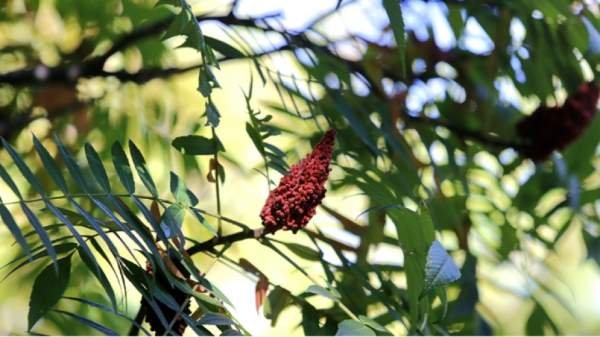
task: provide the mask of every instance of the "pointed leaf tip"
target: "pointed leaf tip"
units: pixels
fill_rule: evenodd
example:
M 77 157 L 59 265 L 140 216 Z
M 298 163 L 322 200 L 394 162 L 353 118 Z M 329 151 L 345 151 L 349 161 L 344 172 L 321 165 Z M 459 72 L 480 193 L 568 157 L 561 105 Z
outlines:
M 450 283 L 460 278 L 461 274 L 458 268 L 450 256 L 443 247 L 439 241 L 434 240 L 428 251 L 425 269 L 425 278 L 426 290 Z

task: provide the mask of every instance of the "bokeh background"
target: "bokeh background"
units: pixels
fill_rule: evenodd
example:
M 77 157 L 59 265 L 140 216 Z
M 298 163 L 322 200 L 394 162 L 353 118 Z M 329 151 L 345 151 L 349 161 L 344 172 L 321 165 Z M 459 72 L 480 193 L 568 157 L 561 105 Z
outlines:
M 473 146 L 473 151 L 463 155 L 472 165 L 464 176 L 471 188 L 465 203 L 472 227 L 469 237 L 469 250 L 478 257 L 476 279 L 479 296 L 474 307 L 496 335 L 524 334 L 533 309 L 540 304 L 561 334 L 600 334 L 600 271 L 584 236 L 597 234 L 596 202 L 586 204 L 587 219 L 570 217 L 570 210 L 560 210 L 552 220 L 534 226 L 538 235 L 551 241 L 561 235 L 550 249 L 529 232 L 533 219 L 507 220 L 521 215 L 512 204 L 523 185 L 541 169 L 531 161 L 519 159 L 513 148 L 496 150 Z M 408 42 L 408 70 L 415 78 L 405 83 L 382 80 L 383 90 L 391 96 L 402 92 L 407 113 L 427 112 L 427 117 L 438 118 L 446 101 L 464 102 L 473 90 L 489 99 L 494 113 L 476 115 L 463 124 L 504 136 L 520 116 L 529 114 L 540 104 L 560 104 L 568 94 L 568 87 L 557 74 L 544 84 L 553 95 L 549 98 L 534 85 L 538 74 L 529 68 L 548 52 L 548 59 L 571 50 L 547 41 L 544 51 L 531 43 L 531 20 L 551 21 L 557 27 L 581 6 L 592 17 L 598 17 L 598 1 L 516 1 L 508 17 L 502 15 L 504 7 L 491 0 L 484 5 L 465 1 L 401 1 Z M 22 154 L 32 152 L 31 132 L 45 141 L 54 132 L 75 150 L 88 141 L 105 154 L 114 140 L 133 140 L 144 153 L 160 191 L 168 192 L 170 170 L 179 173 L 200 200 L 199 207 L 216 212 L 215 186 L 207 180 L 209 161 L 204 157 L 184 156 L 170 145 L 175 137 L 191 134 L 210 136 L 212 130 L 204 125 L 205 99 L 198 91 L 198 70 L 134 84 L 108 75 L 77 79 L 76 84 L 14 87 L 9 83 L 0 84 L 0 131 Z M 273 116 L 271 123 L 286 131 L 269 140 L 285 152 L 288 165 L 297 161 L 311 150 L 310 136 L 319 132 L 319 124 L 294 117 L 278 108 L 284 104 L 303 111 L 308 107 L 303 101 L 289 99 L 276 81 L 320 97 L 341 84 L 335 73 L 325 76 L 327 90 L 302 82 L 307 76 L 300 53 L 282 51 L 259 58 L 264 70 L 275 75 L 262 82 L 252 59 L 225 61 L 214 71 L 220 85 L 211 96 L 221 115 L 218 134 L 226 149 L 221 160 L 227 176 L 221 187 L 222 214 L 257 228 L 261 225 L 258 215 L 269 189 L 262 173 L 263 159 L 245 132 L 249 109 L 244 96 L 252 85 L 251 108 Z M 0 6 L 0 73 L 7 74 L 39 63 L 51 67 L 81 55 L 93 55 L 107 49 L 108 41 L 158 15 L 152 1 L 122 1 L 8 0 Z M 237 3 L 235 16 L 255 18 L 279 13 L 270 23 L 282 30 L 300 33 L 319 20 L 314 29 L 337 42 L 329 47 L 342 59 L 367 62 L 373 45 L 394 46 L 387 14 L 379 1 L 344 1 L 337 11 L 338 1 L 312 0 L 296 1 L 242 0 Z M 274 327 L 255 306 L 254 288 L 257 280 L 210 256 L 197 257 L 199 268 L 232 299 L 231 313 L 254 335 L 302 335 L 301 312 L 296 306 L 285 310 Z M 176 48 L 185 37 L 177 36 L 163 40 L 150 38 L 107 58 L 103 71 L 135 74 L 147 67 L 183 67 L 203 61 L 199 53 L 191 48 Z M 0 334 L 23 334 L 27 329 L 28 296 L 34 278 L 44 263 L 27 266 L 5 279 L 0 287 Z M 260 244 L 249 240 L 235 244 L 226 252 L 230 259 L 248 258 L 275 283 L 299 294 L 311 283 L 284 260 Z M 280 36 L 240 28 L 237 35 L 220 22 L 202 22 L 204 35 L 243 45 L 258 53 L 287 43 Z M 342 184 L 328 192 L 323 204 L 360 224 L 368 223 L 369 198 L 358 187 Z M 352 247 L 359 247 L 362 238 L 349 232 L 335 217 L 320 209 L 309 226 Z M 417 130 L 406 127 L 403 136 L 411 146 L 415 157 L 441 165 L 448 162 L 449 153 L 441 143 L 425 144 Z M 578 17 L 565 39 L 584 39 L 585 48 L 579 54 L 599 52 L 599 40 L 593 21 Z M 103 298 L 98 284 L 81 268 L 74 270 L 67 295 Z M 535 209 L 541 215 L 567 198 L 564 186 L 532 189 Z M 369 246 L 368 263 L 403 266 L 402 249 L 383 243 Z M 90 333 L 57 316 L 40 322 L 34 330 L 48 334 Z M 431 64 L 421 46 L 434 43 L 436 52 L 464 54 L 465 71 L 449 61 Z M 225 1 L 190 0 L 194 13 L 227 14 L 231 4 Z M 1 227 L 0 264 L 8 263 L 20 252 L 5 227 Z M 438 237 L 460 266 L 466 261 L 456 236 L 441 230 Z M 127 332 L 128 323 L 97 311 L 61 304 Z M 484 70 L 495 65 L 467 63 L 495 55 L 507 56 L 498 62 L 513 70 L 487 77 Z M 596 151 L 591 158 L 579 158 L 592 164 L 594 171 L 579 182 L 582 190 L 593 190 L 599 186 Z M 340 181 L 347 173 L 340 166 L 354 166 L 354 159 L 340 154 L 331 174 L 331 181 Z M 581 57 L 574 63 L 584 80 L 593 80 L 597 65 Z M 199 225 L 186 222 L 183 229 L 199 242 L 211 237 Z M 299 264 L 317 279 L 325 278 L 318 262 L 298 258 Z M 277 233 L 278 240 L 312 245 L 306 234 Z M 374 55 L 373 72 L 395 66 L 384 54 Z M 132 290 L 123 309 L 133 317 L 141 298 Z M 486 85 L 465 86 L 457 72 L 483 77 Z M 353 78 L 351 89 L 358 98 L 372 94 L 358 78 Z M 0 191 L 3 200 L 14 200 L 11 190 L 2 183 Z M 388 218 L 383 231 L 393 238 L 397 234 Z M 337 264 L 336 254 L 324 247 L 325 259 Z M 498 228 L 505 223 L 512 223 L 513 234 Z M 390 325 L 394 334 L 406 333 L 402 326 Z M 449 288 L 449 298 L 455 298 L 458 290 Z M 448 186 L 446 195 L 461 194 Z M 24 113 L 27 123 L 14 122 Z M 555 158 L 551 164 L 554 171 L 560 161 Z M 420 177 L 430 185 L 428 173 Z M 26 186 L 25 180 L 17 179 L 19 186 Z M 275 182 L 282 176 L 272 171 Z M 14 213 L 15 218 L 25 220 L 22 214 Z M 0 270 L 4 277 L 10 266 Z M 324 298 L 319 305 L 331 305 Z M 496 36 L 494 29 L 506 32 Z M 504 246 L 511 234 L 514 240 Z M 423 76 L 435 70 L 435 76 Z M 509 41 L 498 41 L 500 35 Z

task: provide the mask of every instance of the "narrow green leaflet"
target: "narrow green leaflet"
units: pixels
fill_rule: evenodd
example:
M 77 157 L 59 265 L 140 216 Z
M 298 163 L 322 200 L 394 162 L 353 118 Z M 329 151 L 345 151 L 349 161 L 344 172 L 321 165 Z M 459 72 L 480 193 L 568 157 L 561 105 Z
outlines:
M 187 207 L 194 206 L 198 203 L 197 197 L 187 188 L 182 180 L 175 173 L 171 172 L 170 175 L 170 189 L 176 201 L 180 203 Z
M 171 238 L 175 236 L 182 238 L 183 236 L 181 229 L 183 222 L 185 214 L 185 209 L 180 206 L 175 204 L 176 205 L 170 205 L 166 210 L 161 221 L 160 225 L 163 232 L 167 238 Z
M 66 182 L 62 174 L 55 161 L 46 149 L 37 138 L 38 137 L 33 136 L 34 147 L 44 166 L 46 170 L 52 179 L 56 184 L 64 193 L 68 193 Z
M 57 258 L 57 254 L 47 233 L 38 219 L 28 206 L 23 202 L 21 202 L 21 207 L 31 225 L 33 226 L 41 240 L 48 252 L 48 254 L 52 259 L 55 270 L 58 272 Z
M 301 244 L 286 242 L 276 241 L 284 245 L 293 253 L 299 257 L 307 260 L 314 261 L 319 261 L 321 257 L 320 253 L 309 247 L 305 246 Z
M 112 157 L 113 165 L 121 183 L 125 188 L 129 194 L 133 194 L 135 191 L 135 184 L 131 168 L 126 154 L 119 142 L 115 142 L 111 148 L 111 153 Z
M 28 324 L 28 330 L 31 330 L 35 323 L 47 313 L 58 301 L 62 296 L 68 286 L 71 267 L 71 258 L 72 254 L 69 255 L 57 261 L 58 271 L 53 270 L 52 265 L 48 265 L 35 279 L 29 303 Z
M 425 289 L 427 290 L 453 282 L 459 279 L 461 275 L 460 271 L 452 259 L 438 240 L 434 240 L 428 252 L 425 269 Z
M 110 193 L 111 189 L 108 177 L 99 155 L 93 147 L 89 143 L 85 143 L 85 151 L 86 157 L 88 161 L 89 166 L 95 178 L 104 191 L 105 192 Z
M 150 332 L 144 328 L 141 324 L 132 319 L 127 316 L 116 311 L 114 309 L 102 304 L 95 302 L 82 298 L 70 297 L 66 296 L 62 298 L 73 301 L 74 301 L 86 304 L 99 309 L 106 312 L 111 313 L 126 320 L 130 322 L 141 330 L 145 335 L 150 335 Z
M 130 154 L 139 177 L 148 190 L 154 197 L 158 197 L 156 186 L 149 172 L 144 158 L 141 152 L 137 146 L 131 141 L 129 141 Z
M 94 275 L 100 283 L 109 297 L 113 308 L 116 308 L 116 299 L 114 291 L 106 275 L 100 267 L 96 269 L 93 261 L 91 261 L 86 252 L 85 252 L 78 248 L 78 252 L 81 259 L 86 265 L 88 268 Z
M 44 190 L 36 177 L 16 151 L 9 143 L 2 139 L 2 143 L 4 147 L 22 174 L 26 179 L 34 190 L 41 195 L 44 195 Z
M 13 179 L 10 176 L 4 167 L 0 164 L 0 176 L 13 192 L 18 198 L 18 199 L 22 200 L 23 198 Z
M 54 141 L 57 146 L 60 153 L 63 159 L 68 171 L 75 181 L 84 192 L 88 192 L 92 189 L 89 183 L 84 177 L 81 169 L 77 163 L 76 159 L 73 156 L 59 138 L 55 134 Z
M 340 299 L 340 295 L 337 291 L 333 290 L 330 290 L 318 285 L 313 284 L 308 287 L 305 292 L 320 295 L 329 299 L 336 301 Z
M 376 335 L 373 330 L 372 330 L 360 322 L 352 320 L 344 320 L 338 324 L 338 329 L 335 336 L 374 336 Z
M 222 314 L 216 313 L 211 313 L 209 312 L 202 316 L 197 322 L 198 324 L 205 325 L 233 325 L 234 323 L 230 318 Z
M 31 253 L 30 248 L 18 225 L 17 225 L 9 211 L 4 204 L 0 203 L 0 216 L 15 239 L 19 244 L 22 248 L 25 255 L 31 260 Z
M 119 334 L 113 330 L 91 320 L 76 314 L 69 312 L 61 310 L 51 310 L 54 312 L 62 314 L 70 317 L 85 325 L 106 335 L 111 336 L 118 336 Z
M 396 0 L 383 0 L 383 6 L 386 12 L 390 22 L 394 35 L 398 50 L 399 59 L 403 78 L 406 76 L 406 56 L 405 58 L 406 43 L 404 23 L 403 16 L 401 8 L 400 1 Z

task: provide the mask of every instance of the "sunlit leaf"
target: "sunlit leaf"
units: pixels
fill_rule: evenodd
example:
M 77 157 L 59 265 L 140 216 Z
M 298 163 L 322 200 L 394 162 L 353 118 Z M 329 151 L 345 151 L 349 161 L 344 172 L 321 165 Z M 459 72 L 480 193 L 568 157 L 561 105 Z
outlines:
M 351 320 L 345 320 L 339 323 L 337 332 L 336 332 L 335 336 L 375 336 L 376 334 L 369 328 L 362 323 L 357 321 Z
M 458 280 L 461 276 L 460 271 L 452 259 L 448 254 L 439 241 L 434 240 L 428 252 L 425 269 L 425 277 L 426 289 L 429 289 L 447 284 Z

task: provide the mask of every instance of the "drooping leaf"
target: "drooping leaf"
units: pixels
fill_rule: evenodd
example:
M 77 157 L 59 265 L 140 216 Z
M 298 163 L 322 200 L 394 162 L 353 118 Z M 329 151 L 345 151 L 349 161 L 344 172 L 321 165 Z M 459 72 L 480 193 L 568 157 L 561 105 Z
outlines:
M 184 183 L 175 173 L 171 172 L 170 175 L 170 189 L 172 194 L 178 202 L 185 206 L 192 207 L 196 205 L 198 201 L 197 197 L 186 187 Z
M 92 273 L 93 273 L 96 278 L 102 286 L 109 298 L 113 307 L 116 308 L 116 299 L 114 291 L 111 284 L 106 275 L 102 269 L 97 267 L 97 262 L 91 260 L 87 253 L 80 248 L 78 252 L 81 259 Z
M 255 291 L 255 306 L 257 311 L 257 313 L 264 302 L 269 286 L 269 281 L 267 277 L 262 274 L 261 274 L 257 283 L 256 282 Z
M 98 153 L 96 151 L 89 143 L 85 143 L 85 152 L 88 162 L 90 168 L 92 172 L 94 177 L 99 184 L 106 193 L 111 193 L 111 188 L 109 180 L 106 171 Z
M 383 0 L 382 4 L 386 12 L 390 22 L 391 27 L 393 31 L 397 46 L 398 50 L 398 55 L 401 67 L 402 75 L 404 78 L 406 75 L 406 58 L 405 54 L 406 46 L 406 42 L 403 16 L 400 1 L 396 0 Z
M 453 282 L 459 279 L 461 275 L 460 271 L 452 259 L 448 254 L 439 241 L 434 240 L 428 252 L 425 269 L 425 279 L 426 289 L 430 289 Z
M 32 249 L 31 261 L 28 260 L 21 263 L 14 267 L 4 276 L 2 280 L 6 279 L 12 274 L 21 268 L 29 264 L 30 263 L 49 256 L 47 251 L 43 245 Z M 65 242 L 67 243 L 55 244 L 54 249 L 57 254 L 61 254 L 68 253 L 74 250 L 78 246 L 74 243 L 70 242 Z M 14 259 L 1 267 L 3 268 L 16 262 L 24 258 L 26 256 L 21 256 Z
M 160 225 L 163 232 L 167 238 L 171 238 L 175 236 L 182 236 L 181 227 L 182 226 L 185 214 L 185 209 L 178 205 L 174 204 L 169 206 L 164 213 Z
M 141 152 L 137 146 L 131 141 L 129 141 L 129 145 L 130 153 L 132 159 L 138 175 L 147 189 L 154 197 L 158 197 L 156 186 L 149 172 L 144 158 Z
M 30 248 L 18 225 L 17 225 L 9 211 L 3 203 L 0 203 L 0 216 L 5 224 L 8 228 L 12 235 L 21 247 L 25 255 L 31 260 L 31 253 Z
M 278 318 L 282 311 L 291 303 L 293 298 L 289 291 L 281 287 L 275 286 L 269 293 L 263 307 L 263 312 L 266 318 L 270 319 L 273 327 L 276 323 Z
M 116 311 L 112 308 L 107 306 L 87 299 L 82 298 L 70 297 L 66 296 L 62 298 L 65 299 L 70 300 L 86 304 L 99 309 L 106 312 L 113 314 L 124 319 L 128 321 L 140 329 L 145 335 L 150 335 L 150 332 L 147 330 L 139 323 L 125 315 L 120 313 L 121 312 Z
M 21 202 L 21 207 L 27 218 L 29 222 L 34 228 L 48 252 L 48 255 L 52 258 L 54 268 L 58 273 L 57 255 L 53 245 L 47 233 L 38 219 L 28 206 L 23 202 Z
M 119 334 L 113 330 L 100 324 L 82 316 L 77 314 L 61 310 L 54 309 L 53 311 L 70 317 L 76 320 L 80 323 L 83 324 L 108 336 L 118 336 Z
M 65 193 L 67 192 L 67 185 L 63 175 L 55 161 L 52 157 L 48 151 L 34 135 L 33 137 L 33 141 L 35 149 L 38 154 L 46 170 L 52 179 L 61 190 Z
M 335 336 L 374 336 L 376 335 L 373 330 L 372 330 L 360 322 L 352 320 L 344 320 L 338 324 L 338 329 Z
M 329 299 L 336 301 L 340 299 L 340 294 L 336 291 L 334 289 L 332 290 L 327 289 L 318 285 L 313 284 L 308 287 L 305 292 L 320 295 Z
M 30 297 L 28 319 L 28 330 L 31 330 L 35 323 L 47 313 L 58 301 L 62 296 L 68 286 L 71 267 L 71 253 L 65 257 L 57 261 L 58 268 L 58 272 L 52 268 L 52 265 L 48 265 L 35 279 Z
M 321 257 L 320 253 L 309 247 L 296 243 L 284 242 L 280 242 L 283 244 L 293 253 L 299 257 L 307 260 L 314 261 L 319 261 Z
M 24 199 L 23 198 L 17 186 L 4 167 L 4 166 L 0 164 L 0 176 L 13 192 L 19 199 L 20 200 Z
M 122 184 L 130 195 L 135 192 L 135 184 L 132 173 L 128 158 L 119 142 L 115 142 L 112 146 L 111 151 L 113 164 L 116 172 Z
M 230 318 L 222 314 L 216 313 L 210 313 L 210 312 L 205 314 L 198 320 L 198 324 L 205 325 L 233 325 L 234 323 Z
M 73 178 L 81 190 L 82 189 L 85 193 L 93 190 L 90 183 L 88 181 L 84 176 L 82 171 L 74 156 L 70 152 L 59 138 L 55 134 L 54 141 L 57 146 L 69 173 Z
M 222 144 L 218 138 L 216 138 L 216 145 L 215 143 L 215 139 L 210 139 L 202 136 L 196 135 L 189 135 L 175 138 L 172 142 L 172 146 L 176 149 L 181 152 L 185 155 L 213 155 L 217 151 L 225 152 L 225 150 Z

